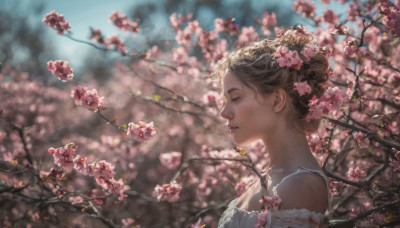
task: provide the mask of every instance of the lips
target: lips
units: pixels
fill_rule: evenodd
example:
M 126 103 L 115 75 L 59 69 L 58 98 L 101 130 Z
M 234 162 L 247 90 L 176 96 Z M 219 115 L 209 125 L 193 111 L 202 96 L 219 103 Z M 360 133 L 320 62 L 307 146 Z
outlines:
M 240 127 L 236 127 L 229 125 L 228 126 L 229 130 L 230 128 L 230 133 L 234 133 L 232 132 Z

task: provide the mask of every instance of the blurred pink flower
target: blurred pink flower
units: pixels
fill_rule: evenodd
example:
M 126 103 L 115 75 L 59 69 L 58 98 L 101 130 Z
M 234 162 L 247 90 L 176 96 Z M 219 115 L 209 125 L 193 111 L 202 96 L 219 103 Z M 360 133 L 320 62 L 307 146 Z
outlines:
M 118 28 L 124 31 L 133 31 L 131 32 L 136 33 L 140 30 L 138 26 L 138 23 L 130 19 L 124 14 L 120 12 L 116 11 L 115 11 L 109 16 L 109 20 L 115 24 Z
M 355 169 L 351 168 L 349 170 L 347 174 L 349 178 L 350 179 L 356 181 L 358 181 L 366 176 L 365 171 L 360 168 L 361 167 L 356 167 Z
M 182 187 L 175 181 L 174 181 L 169 184 L 165 184 L 161 186 L 159 185 L 156 186 L 154 191 L 154 195 L 157 199 L 159 201 L 164 201 L 175 202 L 178 200 Z
M 48 70 L 52 72 L 52 74 L 58 78 L 58 79 L 63 81 L 64 82 L 68 81 L 73 79 L 74 76 L 72 67 L 68 65 L 68 62 L 66 61 L 60 60 L 57 60 L 53 61 L 49 61 L 47 62 Z
M 70 23 L 64 19 L 64 15 L 63 14 L 59 14 L 53 10 L 47 14 L 46 14 L 42 20 L 42 22 L 45 22 L 48 26 L 53 28 L 53 29 L 57 30 L 59 34 L 63 34 L 65 30 L 66 31 L 67 31 L 72 27 L 68 24 Z
M 269 218 L 268 212 L 261 212 L 263 213 L 258 213 L 257 220 L 255 226 L 255 228 L 262 228 L 266 227 L 266 225 L 268 222 L 268 216 Z
M 144 141 L 149 139 L 154 135 L 156 134 L 157 129 L 152 126 L 154 126 L 153 122 L 147 123 L 144 122 L 144 121 L 140 121 L 136 124 L 132 123 L 132 122 L 128 124 L 127 133 L 127 135 L 130 135 L 135 138 L 139 140 Z
M 114 34 L 109 36 L 108 36 L 104 42 L 107 47 L 110 48 L 111 45 L 113 45 L 115 49 L 120 51 L 122 54 L 126 54 L 126 46 L 124 46 L 123 40 L 116 35 Z
M 69 143 L 62 147 L 56 149 L 52 147 L 48 149 L 48 152 L 52 154 L 54 159 L 54 163 L 62 167 L 67 169 L 71 169 L 73 166 L 74 165 L 73 160 L 76 153 L 76 149 L 79 147 L 72 143 Z
M 173 169 L 177 168 L 181 164 L 181 160 L 182 154 L 179 152 L 167 152 L 169 153 L 164 153 L 160 154 L 159 158 L 162 165 L 166 166 L 169 169 Z
M 295 0 L 293 4 L 293 10 L 299 13 L 303 16 L 308 17 L 314 17 L 315 15 L 315 8 L 316 8 L 315 4 L 311 4 L 311 0 Z

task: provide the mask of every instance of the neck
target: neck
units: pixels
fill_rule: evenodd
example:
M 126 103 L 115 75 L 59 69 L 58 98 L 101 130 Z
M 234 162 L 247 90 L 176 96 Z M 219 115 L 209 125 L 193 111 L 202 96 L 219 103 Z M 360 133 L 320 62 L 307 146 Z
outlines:
M 273 137 L 263 140 L 266 146 L 270 159 L 270 167 L 272 168 L 289 170 L 296 169 L 300 166 L 305 166 L 312 167 L 318 165 L 309 148 L 307 140 L 304 132 L 300 132 L 292 129 L 291 130 L 287 130 L 281 133 L 277 132 Z

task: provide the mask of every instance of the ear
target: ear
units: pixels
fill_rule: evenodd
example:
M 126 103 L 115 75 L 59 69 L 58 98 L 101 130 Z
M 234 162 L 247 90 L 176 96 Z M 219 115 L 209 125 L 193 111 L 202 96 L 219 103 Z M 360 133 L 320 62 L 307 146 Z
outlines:
M 286 104 L 287 99 L 287 95 L 286 91 L 282 88 L 278 88 L 274 90 L 273 95 L 273 102 L 274 106 L 273 107 L 275 112 L 281 112 L 284 108 Z

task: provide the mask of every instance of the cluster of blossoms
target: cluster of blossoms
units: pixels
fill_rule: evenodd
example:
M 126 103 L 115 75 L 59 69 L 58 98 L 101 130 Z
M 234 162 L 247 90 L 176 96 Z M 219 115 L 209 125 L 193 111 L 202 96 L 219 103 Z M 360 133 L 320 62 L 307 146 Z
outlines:
M 337 194 L 338 193 L 342 191 L 340 190 L 342 190 L 344 186 L 343 182 L 339 181 L 331 180 L 329 183 L 329 188 L 331 193 L 333 194 Z
M 47 62 L 48 70 L 52 72 L 52 74 L 58 78 L 58 79 L 63 81 L 64 82 L 69 81 L 67 80 L 72 80 L 74 76 L 72 67 L 68 65 L 68 62 L 66 61 L 61 60 L 57 60 L 55 61 L 49 61 Z
M 175 202 L 178 200 L 182 187 L 175 181 L 173 181 L 169 184 L 165 184 L 161 186 L 159 185 L 156 186 L 154 190 L 154 195 L 157 199 L 159 201 L 164 201 Z
M 262 204 L 265 209 L 263 212 L 263 213 L 258 214 L 257 221 L 255 227 L 257 228 L 261 228 L 265 227 L 266 224 L 270 224 L 271 222 L 271 216 L 270 212 L 273 211 L 277 211 L 282 201 L 280 197 L 277 195 L 268 195 L 266 196 L 262 196 L 262 198 L 260 201 L 261 205 Z
M 182 154 L 179 152 L 170 152 L 166 153 L 162 153 L 159 157 L 161 164 L 163 165 L 169 169 L 173 169 L 177 168 L 181 164 L 181 160 Z
M 396 35 L 399 36 L 400 34 L 400 4 L 398 0 L 397 2 L 397 6 L 386 0 L 383 0 L 382 3 L 381 10 L 383 15 L 384 14 L 385 15 L 383 19 L 384 24 Z
M 294 2 L 293 6 L 293 10 L 298 13 L 305 17 L 314 17 L 315 15 L 315 10 L 316 6 L 315 4 L 311 4 L 311 0 L 298 0 Z
M 79 155 L 75 157 L 77 147 L 74 143 L 70 143 L 62 147 L 56 149 L 52 147 L 48 149 L 48 152 L 52 154 L 54 159 L 54 163 L 65 169 L 70 170 L 73 168 L 82 174 L 85 175 L 93 176 L 98 184 L 104 189 L 111 193 L 116 193 L 120 195 L 119 199 L 121 200 L 127 196 L 123 193 L 129 188 L 123 184 L 122 179 L 116 180 L 114 178 L 115 175 L 114 168 L 111 164 L 103 160 L 101 161 L 96 161 L 90 164 L 87 163 L 87 157 L 83 158 Z M 52 168 L 51 172 L 46 176 L 54 176 L 58 179 L 63 179 L 63 172 L 57 171 Z
M 65 32 L 63 31 L 67 31 L 72 27 L 68 24 L 70 23 L 64 19 L 64 15 L 63 14 L 59 14 L 53 10 L 49 13 L 45 15 L 42 21 L 43 22 L 44 22 L 50 27 L 58 31 L 59 34 L 63 34 Z
M 351 92 L 351 90 L 347 90 L 345 94 L 342 93 L 338 87 L 332 87 L 334 88 L 329 88 L 319 100 L 315 95 L 312 99 L 311 98 L 308 105 L 309 107 L 309 113 L 306 118 L 307 121 L 314 118 L 318 118 L 324 115 L 326 115 L 332 111 L 338 110 L 342 105 L 344 102 L 348 102 L 349 100 L 349 96 Z
M 124 41 L 116 35 L 114 34 L 109 36 L 108 36 L 104 42 L 104 44 L 108 47 L 106 48 L 110 48 L 110 46 L 114 46 L 114 50 L 115 49 L 119 51 L 124 55 L 126 54 L 126 50 L 127 50 L 126 46 L 124 45 Z
M 185 15 L 173 13 L 173 15 L 172 13 L 169 19 L 170 19 L 171 28 L 172 26 L 176 31 L 179 30 L 181 25 L 186 21 L 192 18 L 193 16 L 194 15 L 190 13 L 190 14 Z
M 354 168 L 356 169 L 350 168 L 347 174 L 349 178 L 350 179 L 356 181 L 358 181 L 366 176 L 366 174 L 364 170 L 359 167 Z
M 96 29 L 90 28 L 91 32 L 91 34 L 89 38 L 90 39 L 96 40 L 98 43 L 103 44 L 105 43 L 103 36 L 100 30 L 101 29 Z
M 134 33 L 140 32 L 139 31 L 138 23 L 130 19 L 124 14 L 120 12 L 116 11 L 115 11 L 109 16 L 109 20 L 115 24 L 118 28 L 124 31 L 131 31 Z
M 368 202 L 364 203 L 363 203 L 362 207 L 356 207 L 352 208 L 352 209 L 349 213 L 349 217 L 352 218 L 354 218 L 358 216 L 359 214 L 364 212 L 370 209 L 372 209 L 372 207 L 370 203 Z
M 311 93 L 311 88 L 308 84 L 307 81 L 302 81 L 304 82 L 295 82 L 293 86 L 293 89 L 297 91 L 298 91 L 299 95 L 301 96 L 307 93 Z
M 239 26 L 233 22 L 236 20 L 232 17 L 228 17 L 228 18 L 224 20 L 221 18 L 216 18 L 214 21 L 215 31 L 218 32 L 226 32 L 230 34 L 231 35 L 238 34 L 239 32 Z
M 147 123 L 146 123 L 143 121 L 139 121 L 137 124 L 133 123 L 132 122 L 128 124 L 127 130 L 127 134 L 129 137 L 129 135 L 141 141 L 145 141 L 149 139 L 156 134 L 157 128 L 154 128 L 154 126 L 153 122 Z
M 317 50 L 317 47 L 311 44 L 307 44 L 299 54 L 296 50 L 290 50 L 285 46 L 279 46 L 276 51 L 275 56 L 277 59 L 276 58 L 276 62 L 278 62 L 280 67 L 291 67 L 299 71 L 303 63 L 303 59 L 300 56 L 300 54 L 305 58 L 305 62 L 308 63 L 312 57 L 316 54 Z
M 104 97 L 99 97 L 99 96 L 96 89 L 88 90 L 87 87 L 77 86 L 71 92 L 71 97 L 73 97 L 76 105 L 81 105 L 91 110 L 96 110 L 99 106 L 103 106 L 104 104 Z
M 268 12 L 264 12 L 261 20 L 258 21 L 258 23 L 262 25 L 262 33 L 265 35 L 270 35 L 271 33 L 269 29 L 270 28 L 276 26 L 277 22 L 276 18 L 276 14 L 274 13 L 269 14 Z
M 370 143 L 369 139 L 368 139 L 367 135 L 361 132 L 353 132 L 352 134 L 354 138 L 358 144 L 365 148 L 368 148 Z

